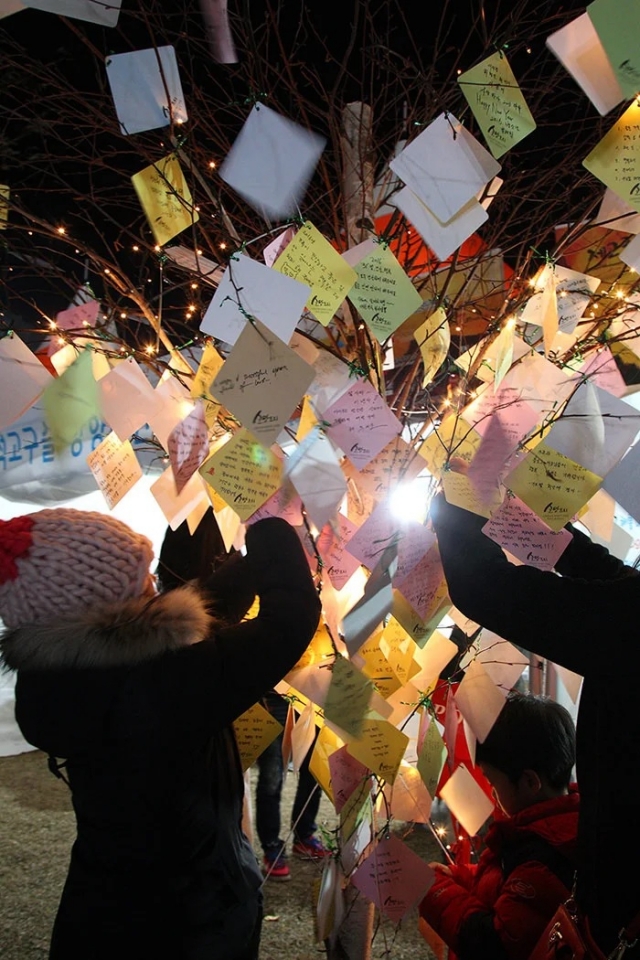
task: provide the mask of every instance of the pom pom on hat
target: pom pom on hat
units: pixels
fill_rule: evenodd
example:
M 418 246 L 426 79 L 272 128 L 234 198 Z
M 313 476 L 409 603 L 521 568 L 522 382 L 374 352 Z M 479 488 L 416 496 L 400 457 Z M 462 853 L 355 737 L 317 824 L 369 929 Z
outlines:
M 107 515 L 64 508 L 44 510 L 8 521 L 0 522 L 0 617 L 7 628 L 12 629 L 20 625 L 91 608 L 98 603 L 115 603 L 142 595 L 148 582 L 153 550 L 147 538 L 136 533 L 123 523 Z

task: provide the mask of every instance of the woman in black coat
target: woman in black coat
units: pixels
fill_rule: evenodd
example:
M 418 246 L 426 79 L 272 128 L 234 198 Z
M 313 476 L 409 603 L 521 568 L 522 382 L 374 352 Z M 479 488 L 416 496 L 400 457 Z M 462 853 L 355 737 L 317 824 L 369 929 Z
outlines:
M 640 576 L 572 526 L 573 539 L 557 564 L 558 574 L 509 563 L 500 547 L 481 532 L 486 519 L 449 504 L 441 494 L 432 506 L 432 516 L 451 600 L 465 615 L 507 639 L 584 677 L 577 724 L 577 775 L 581 795 L 577 900 L 589 919 L 596 942 L 606 954 L 615 946 L 621 928 L 629 924 L 640 909 L 640 833 L 636 822 L 640 797 L 640 712 L 638 708 Z M 634 957 L 640 953 L 638 946 L 625 956 Z
M 319 618 L 319 602 L 297 534 L 283 520 L 265 519 L 247 530 L 247 555 L 235 554 L 198 588 L 188 585 L 157 596 L 149 587 L 149 555 L 126 537 L 143 540 L 113 519 L 64 509 L 32 514 L 32 528 L 16 530 L 14 520 L 0 526 L 0 612 L 6 628 L 0 642 L 3 665 L 17 671 L 16 717 L 26 739 L 51 757 L 66 760 L 60 772 L 68 778 L 77 820 L 77 837 L 53 935 L 50 957 L 54 960 L 256 960 L 261 918 L 260 895 L 261 876 L 253 852 L 241 829 L 243 778 L 231 723 L 291 669 L 312 638 Z M 257 594 L 261 605 L 256 619 L 240 623 Z M 103 538 L 102 524 L 112 526 Z

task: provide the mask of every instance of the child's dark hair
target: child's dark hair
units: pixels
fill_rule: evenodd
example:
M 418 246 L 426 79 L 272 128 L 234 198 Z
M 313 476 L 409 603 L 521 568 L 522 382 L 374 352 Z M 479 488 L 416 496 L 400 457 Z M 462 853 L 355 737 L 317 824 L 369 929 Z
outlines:
M 568 787 L 575 760 L 575 726 L 570 714 L 563 706 L 547 697 L 530 695 L 511 692 L 507 697 L 505 705 L 483 743 L 478 742 L 476 748 L 476 763 L 486 762 L 506 775 L 512 783 L 517 783 L 524 770 L 533 770 L 553 788 L 559 790 Z

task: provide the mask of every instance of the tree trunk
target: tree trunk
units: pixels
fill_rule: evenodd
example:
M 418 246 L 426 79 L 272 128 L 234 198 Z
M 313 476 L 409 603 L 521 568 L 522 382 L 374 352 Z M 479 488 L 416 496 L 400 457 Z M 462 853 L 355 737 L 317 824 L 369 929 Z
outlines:
M 349 248 L 358 244 L 374 233 L 373 205 L 374 172 L 371 160 L 372 128 L 372 111 L 370 106 L 359 101 L 347 104 L 342 111 L 342 124 L 343 132 L 341 138 L 343 169 L 342 177 L 343 185 L 342 191 Z
M 350 883 L 344 891 L 345 903 L 345 917 L 333 943 L 326 941 L 327 956 L 328 960 L 370 960 L 373 931 L 374 909 L 373 904 L 364 898 Z

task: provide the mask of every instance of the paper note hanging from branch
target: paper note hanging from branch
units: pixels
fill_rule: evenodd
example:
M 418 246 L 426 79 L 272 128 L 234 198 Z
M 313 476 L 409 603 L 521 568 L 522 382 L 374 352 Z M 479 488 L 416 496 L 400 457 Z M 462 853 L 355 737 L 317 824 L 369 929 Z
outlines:
M 104 439 L 87 457 L 87 462 L 106 501 L 109 509 L 113 509 L 142 476 L 142 470 L 129 440 L 122 442 L 112 430 Z
M 37 399 L 52 380 L 51 374 L 36 356 L 14 332 L 0 339 L 0 379 L 3 389 L 2 404 L 0 408 L 0 429 L 4 429 L 20 417 Z
M 154 236 L 157 245 L 162 246 L 178 234 L 199 220 L 199 215 L 193 203 L 190 191 L 179 162 L 174 155 L 170 155 L 134 175 L 131 179 Z
M 595 0 L 587 6 L 587 13 L 597 33 L 624 97 L 629 98 L 636 96 L 640 91 L 640 10 L 635 0 Z
M 282 726 L 261 704 L 256 703 L 237 719 L 233 723 L 237 743 L 243 771 L 249 769 L 265 749 L 283 730 Z
M 382 343 L 388 339 L 406 318 L 419 309 L 422 303 L 422 298 L 394 255 L 386 244 L 366 241 L 358 246 L 365 249 L 365 257 L 354 262 L 354 255 L 359 248 L 353 248 L 344 255 L 344 259 L 353 266 L 357 274 L 357 279 L 350 291 L 349 298 L 357 309 L 378 341 Z
M 72 365 L 67 368 L 63 374 L 48 385 L 42 396 L 45 415 L 50 428 L 55 449 L 61 450 L 70 445 L 86 424 L 94 417 L 99 417 L 98 388 L 93 375 L 91 351 L 85 349 Z
M 396 924 L 422 899 L 433 882 L 435 875 L 431 867 L 400 840 L 393 836 L 380 842 L 356 871 L 352 878 L 353 884 L 383 913 Z
M 202 477 L 244 521 L 250 517 L 280 486 L 282 475 L 282 463 L 272 452 L 264 447 L 247 430 L 242 429 L 202 464 L 199 472 Z
M 441 306 L 416 329 L 414 336 L 421 352 L 424 368 L 422 384 L 423 388 L 429 385 L 444 362 L 448 354 L 451 340 L 450 328 L 445 310 Z
M 634 209 L 640 211 L 640 106 L 635 100 L 620 118 L 584 160 L 582 165 L 612 190 Z
M 458 82 L 464 95 L 467 100 L 494 157 L 499 158 L 534 130 L 536 125 L 508 61 L 503 52 L 500 50 L 460 76 Z
M 128 135 L 167 126 L 171 123 L 184 124 L 188 119 L 174 46 L 169 45 L 110 55 L 106 61 L 106 72 L 122 134 Z

